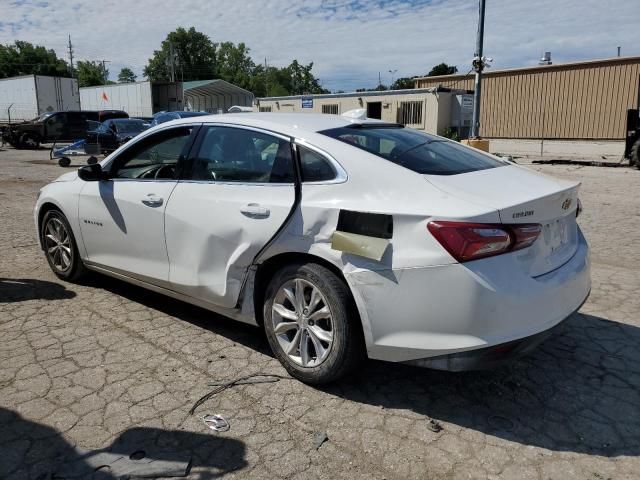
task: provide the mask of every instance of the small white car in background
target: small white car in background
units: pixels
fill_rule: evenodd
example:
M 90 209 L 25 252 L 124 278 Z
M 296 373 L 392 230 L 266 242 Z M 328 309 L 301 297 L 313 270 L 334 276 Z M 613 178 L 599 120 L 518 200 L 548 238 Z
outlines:
M 41 190 L 35 209 L 35 220 L 44 253 L 54 273 L 63 280 L 78 280 L 89 268 L 263 328 L 274 353 L 294 378 L 311 383 L 329 382 L 345 375 L 364 357 L 450 370 L 490 367 L 509 357 L 527 352 L 582 305 L 590 291 L 588 246 L 575 220 L 579 212 L 578 183 L 553 179 L 454 142 L 397 125 L 370 120 L 329 115 L 246 113 L 190 118 L 164 123 L 143 133 L 99 163 L 64 175 Z

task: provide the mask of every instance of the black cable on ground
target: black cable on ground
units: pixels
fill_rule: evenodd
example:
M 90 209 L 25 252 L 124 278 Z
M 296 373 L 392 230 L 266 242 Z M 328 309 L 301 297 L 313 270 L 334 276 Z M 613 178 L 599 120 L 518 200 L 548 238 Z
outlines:
M 191 408 L 189 412 L 190 416 L 194 414 L 196 409 L 205 402 L 217 394 L 227 389 L 237 385 L 242 385 L 262 383 L 274 383 L 280 380 L 291 380 L 291 377 L 274 374 L 258 373 L 252 374 L 219 384 L 211 391 L 197 400 Z M 251 382 L 247 382 L 247 380 L 258 377 L 262 379 Z

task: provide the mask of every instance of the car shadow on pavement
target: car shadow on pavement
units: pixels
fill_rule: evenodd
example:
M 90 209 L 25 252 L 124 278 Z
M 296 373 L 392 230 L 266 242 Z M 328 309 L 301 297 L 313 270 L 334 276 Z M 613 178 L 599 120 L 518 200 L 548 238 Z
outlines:
M 247 466 L 245 444 L 237 440 L 221 436 L 145 427 L 133 427 L 123 432 L 107 448 L 91 451 L 78 449 L 72 445 L 54 428 L 29 420 L 10 410 L 0 408 L 0 424 L 3 432 L 0 438 L 0 478 L 8 480 L 14 478 L 56 478 L 63 479 L 78 478 L 111 479 L 144 476 L 160 477 L 181 476 L 193 469 L 198 469 L 198 478 L 205 480 L 219 478 L 227 473 L 239 470 Z
M 357 373 L 336 384 L 315 388 L 350 401 L 384 407 L 392 416 L 394 411 L 410 411 L 441 422 L 445 429 L 461 427 L 522 444 L 558 451 L 567 451 L 612 457 L 640 454 L 640 328 L 586 314 L 579 314 L 571 317 L 555 330 L 553 335 L 528 356 L 512 361 L 495 370 L 458 373 L 438 371 L 385 362 L 369 361 Z M 99 276 L 95 281 L 95 286 L 208 330 L 261 353 L 273 357 L 262 330 L 239 323 L 208 311 L 107 277 Z
M 273 357 L 263 329 L 236 321 L 202 308 L 110 277 L 93 273 L 84 283 L 88 286 L 103 289 L 132 301 L 161 312 L 222 336 L 236 343 L 243 345 L 260 353 Z
M 26 279 L 6 278 L 0 277 L 0 303 L 9 303 L 33 300 L 49 300 L 70 299 L 76 296 L 75 292 L 66 289 L 64 285 L 47 281 L 34 279 Z
M 384 407 L 388 409 L 408 410 L 444 422 L 444 429 L 450 428 L 447 423 L 511 441 L 552 450 L 577 452 L 611 457 L 640 454 L 640 332 L 640 328 L 590 315 L 580 314 L 570 318 L 545 342 L 533 353 L 496 370 L 459 373 L 443 372 L 382 362 L 370 362 L 358 376 L 322 390 L 350 400 Z

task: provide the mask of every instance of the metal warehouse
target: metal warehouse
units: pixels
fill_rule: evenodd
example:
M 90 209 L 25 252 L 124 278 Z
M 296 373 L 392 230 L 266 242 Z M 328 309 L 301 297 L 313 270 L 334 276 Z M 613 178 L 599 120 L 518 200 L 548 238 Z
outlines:
M 615 142 L 615 151 L 622 149 L 626 133 L 628 109 L 638 109 L 640 90 L 640 57 L 617 57 L 609 59 L 549 65 L 485 72 L 483 76 L 481 104 L 480 133 L 484 138 L 535 140 L 539 143 L 544 140 L 594 140 L 601 144 Z M 415 88 L 426 88 L 440 86 L 473 89 L 474 80 L 472 75 L 449 75 L 444 76 L 416 78 Z

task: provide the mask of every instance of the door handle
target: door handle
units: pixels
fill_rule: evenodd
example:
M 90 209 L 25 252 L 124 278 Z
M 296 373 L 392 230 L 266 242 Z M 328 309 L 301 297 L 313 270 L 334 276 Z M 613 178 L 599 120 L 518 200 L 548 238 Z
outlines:
M 241 213 L 246 216 L 250 218 L 267 218 L 270 214 L 270 210 L 255 203 L 250 203 L 240 209 Z
M 156 195 L 152 193 L 150 193 L 144 198 L 140 201 L 145 205 L 151 207 L 158 207 L 162 205 L 163 203 L 163 198 L 159 197 Z

